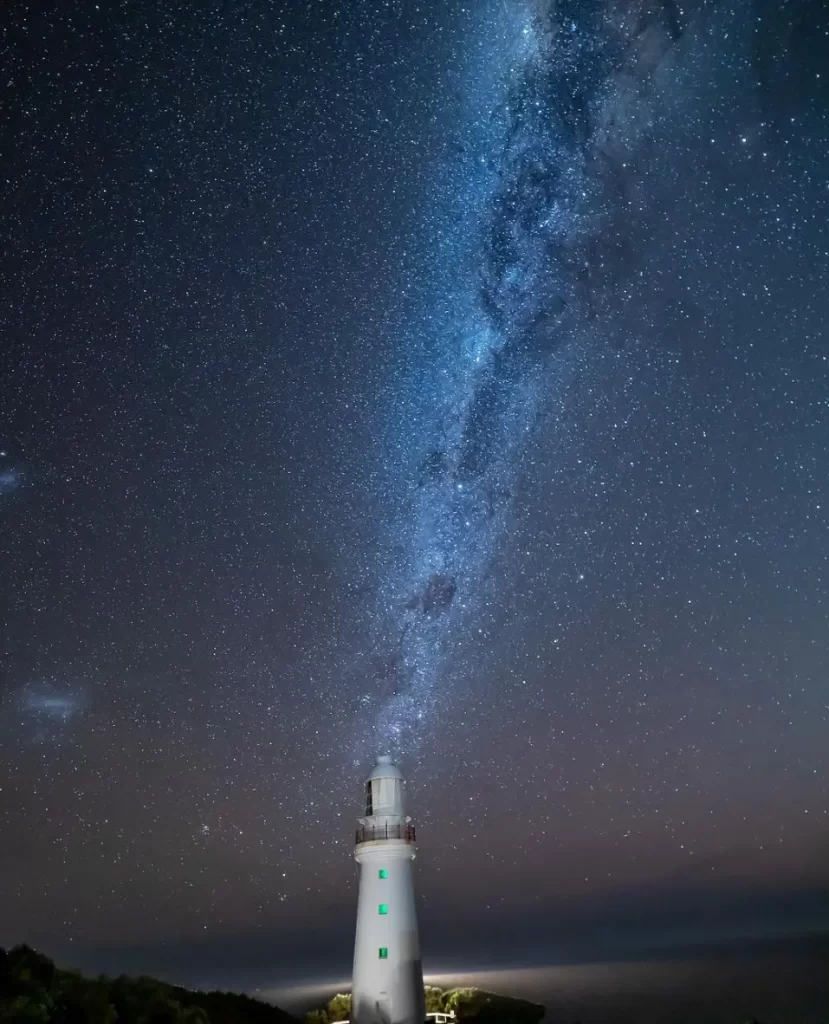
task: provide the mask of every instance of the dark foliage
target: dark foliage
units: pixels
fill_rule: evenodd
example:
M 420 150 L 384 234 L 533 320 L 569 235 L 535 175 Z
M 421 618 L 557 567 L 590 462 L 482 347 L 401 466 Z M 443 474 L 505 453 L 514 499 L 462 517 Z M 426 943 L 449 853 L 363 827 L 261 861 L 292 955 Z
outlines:
M 446 991 L 434 986 L 425 986 L 426 1013 L 455 1012 L 459 1024 L 474 1022 L 478 1024 L 539 1024 L 545 1013 L 545 1007 L 527 1001 L 499 995 L 474 988 L 459 988 Z M 309 1012 L 305 1018 L 305 1024 L 336 1024 L 349 1018 L 351 1009 L 351 995 L 338 994 L 323 1008 Z
M 24 945 L 8 951 L 0 950 L 0 1024 L 297 1024 L 294 1018 L 277 1008 L 242 995 L 220 992 L 194 992 L 150 978 L 85 978 L 78 972 L 58 969 L 48 958 Z

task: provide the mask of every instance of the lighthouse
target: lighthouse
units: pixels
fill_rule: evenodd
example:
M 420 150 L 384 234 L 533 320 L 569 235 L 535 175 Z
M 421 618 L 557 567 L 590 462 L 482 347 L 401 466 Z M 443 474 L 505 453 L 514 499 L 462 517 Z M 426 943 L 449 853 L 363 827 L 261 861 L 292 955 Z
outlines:
M 416 853 L 414 825 L 404 812 L 404 778 L 390 756 L 379 756 L 365 784 L 365 811 L 356 831 L 355 857 L 359 867 L 359 888 L 352 986 L 352 1024 L 425 1024 L 424 991 L 413 883 L 413 863 Z

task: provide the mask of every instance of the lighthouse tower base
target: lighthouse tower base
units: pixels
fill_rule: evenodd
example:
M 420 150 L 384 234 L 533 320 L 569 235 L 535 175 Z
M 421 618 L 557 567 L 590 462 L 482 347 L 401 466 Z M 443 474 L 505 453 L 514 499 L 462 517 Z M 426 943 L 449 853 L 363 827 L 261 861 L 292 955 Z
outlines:
M 412 850 L 408 843 L 388 839 L 381 843 L 364 843 L 358 848 L 357 859 L 360 865 L 360 878 L 353 976 L 353 996 L 352 1021 L 356 1024 L 422 1024 L 425 1020 L 424 989 L 414 896 Z M 388 909 L 385 915 L 379 911 L 384 907 Z

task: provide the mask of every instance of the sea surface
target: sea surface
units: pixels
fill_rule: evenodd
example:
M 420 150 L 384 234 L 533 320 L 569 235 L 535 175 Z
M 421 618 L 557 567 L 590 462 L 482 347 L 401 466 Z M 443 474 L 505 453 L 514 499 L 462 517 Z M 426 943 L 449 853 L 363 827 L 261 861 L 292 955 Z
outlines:
M 690 951 L 680 958 L 667 958 L 663 955 L 650 959 L 427 973 L 427 983 L 449 988 L 468 984 L 541 1003 L 546 1007 L 545 1021 L 563 1024 L 614 1022 L 621 1024 L 730 1024 L 756 1020 L 764 1024 L 829 1024 L 829 938 L 801 942 L 773 949 L 725 948 Z M 259 990 L 256 994 L 298 1015 L 327 1001 L 334 992 L 348 989 L 348 978 L 330 982 Z

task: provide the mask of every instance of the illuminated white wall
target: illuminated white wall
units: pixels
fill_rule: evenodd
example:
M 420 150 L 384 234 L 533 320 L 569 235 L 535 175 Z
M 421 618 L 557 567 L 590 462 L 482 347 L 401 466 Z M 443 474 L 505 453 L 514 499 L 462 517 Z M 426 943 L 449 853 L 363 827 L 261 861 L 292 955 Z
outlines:
M 371 829 L 389 830 L 397 835 L 405 832 L 410 823 L 404 814 L 402 775 L 389 758 L 380 758 L 369 779 L 373 795 L 373 807 L 378 813 L 367 814 L 359 822 L 366 830 L 366 841 L 358 842 L 355 851 L 360 873 L 352 990 L 353 1004 L 351 1019 L 354 1024 L 423 1024 L 425 1016 L 422 970 L 414 893 L 413 866 L 416 847 L 408 838 L 371 839 Z

